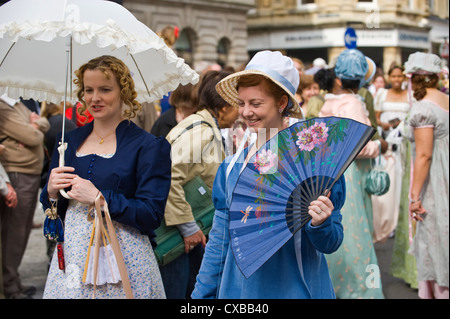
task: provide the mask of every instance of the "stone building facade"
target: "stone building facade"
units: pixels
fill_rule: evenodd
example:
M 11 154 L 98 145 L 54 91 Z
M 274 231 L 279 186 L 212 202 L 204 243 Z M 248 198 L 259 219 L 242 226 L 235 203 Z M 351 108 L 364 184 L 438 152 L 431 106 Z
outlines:
M 177 54 L 185 59 L 188 64 L 200 71 L 207 65 L 218 63 L 238 67 L 246 63 L 255 52 L 266 49 L 279 50 L 290 56 L 301 58 L 306 64 L 310 63 L 317 57 L 321 57 L 332 64 L 337 55 L 344 49 L 344 33 L 349 26 L 356 31 L 358 48 L 373 59 L 379 67 L 386 71 L 392 62 L 403 63 L 411 53 L 420 50 L 439 54 L 440 47 L 448 38 L 449 0 L 122 0 L 122 4 L 140 20 L 156 32 L 168 25 L 177 26 L 181 32 L 174 48 Z
M 176 42 L 174 48 L 177 54 L 196 70 L 200 71 L 209 65 L 219 62 L 222 66 L 226 65 L 236 68 L 248 62 L 247 39 L 247 12 L 254 7 L 254 0 L 124 0 L 122 4 L 142 22 L 156 32 L 167 26 L 177 26 L 180 31 L 179 37 Z
M 312 62 L 314 58 L 320 57 L 333 64 L 334 60 L 345 47 L 344 36 L 346 29 L 350 27 L 356 31 L 358 49 L 374 60 L 378 66 L 386 71 L 392 62 L 403 63 L 410 53 L 420 50 L 425 51 L 435 51 L 448 35 L 449 0 L 256 0 L 256 8 L 250 12 L 248 17 L 249 51 L 250 55 L 257 51 L 267 48 L 279 50 L 290 56 L 297 57 L 308 63 Z

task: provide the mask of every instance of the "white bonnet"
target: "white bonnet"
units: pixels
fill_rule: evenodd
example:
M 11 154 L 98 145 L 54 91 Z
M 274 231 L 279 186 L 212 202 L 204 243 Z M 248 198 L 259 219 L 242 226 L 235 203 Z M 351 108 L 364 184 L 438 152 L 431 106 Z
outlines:
M 437 55 L 429 53 L 417 52 L 410 55 L 407 62 L 405 64 L 405 73 L 408 74 L 418 73 L 421 74 L 438 74 L 442 72 L 441 63 L 441 59 Z

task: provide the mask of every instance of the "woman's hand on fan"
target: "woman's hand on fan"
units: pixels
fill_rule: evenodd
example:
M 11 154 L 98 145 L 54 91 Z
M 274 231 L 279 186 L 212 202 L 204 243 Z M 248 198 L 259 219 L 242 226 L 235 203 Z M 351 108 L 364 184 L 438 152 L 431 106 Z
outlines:
M 325 196 L 321 196 L 316 200 L 311 202 L 309 207 L 308 208 L 308 212 L 311 217 L 312 217 L 311 224 L 313 226 L 318 226 L 323 223 L 326 219 L 328 219 L 334 209 L 334 206 L 329 198 Z

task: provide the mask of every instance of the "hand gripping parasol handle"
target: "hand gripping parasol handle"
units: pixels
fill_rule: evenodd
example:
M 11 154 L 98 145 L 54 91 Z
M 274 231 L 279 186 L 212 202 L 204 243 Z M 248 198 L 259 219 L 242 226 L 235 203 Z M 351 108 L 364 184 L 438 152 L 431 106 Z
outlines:
M 59 167 L 61 167 L 65 166 L 64 154 L 66 149 L 67 149 L 67 143 L 64 143 L 63 140 L 60 144 L 60 145 L 58 148 L 59 156 L 60 154 L 59 161 Z M 59 190 L 59 191 L 63 197 L 68 198 L 66 199 L 71 199 L 69 195 L 66 193 L 64 189 Z

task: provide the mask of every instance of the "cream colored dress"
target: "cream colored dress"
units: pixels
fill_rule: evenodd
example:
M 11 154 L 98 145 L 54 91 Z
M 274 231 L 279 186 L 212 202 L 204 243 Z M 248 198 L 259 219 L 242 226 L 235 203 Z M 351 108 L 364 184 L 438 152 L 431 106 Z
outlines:
M 400 213 L 407 213 L 405 212 L 400 212 L 400 206 L 402 185 L 402 181 L 405 173 L 410 174 L 405 171 L 405 152 L 407 148 L 405 144 L 408 142 L 400 137 L 397 142 L 395 150 L 394 144 L 388 139 L 386 139 L 389 144 L 389 148 L 382 156 L 381 165 L 389 175 L 390 179 L 390 186 L 389 190 L 386 194 L 379 196 L 372 196 L 374 237 L 374 242 L 382 242 L 386 240 L 392 232 L 396 229 Z M 374 100 L 374 107 L 375 111 L 380 112 L 380 120 L 387 123 L 392 120 L 397 119 L 403 122 L 410 110 L 410 105 L 408 101 L 402 102 L 394 102 L 386 101 L 388 89 L 379 89 Z M 393 133 L 391 129 L 391 132 L 384 132 L 387 134 Z

